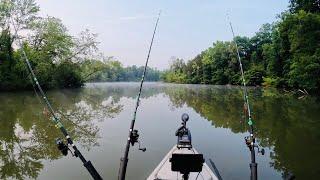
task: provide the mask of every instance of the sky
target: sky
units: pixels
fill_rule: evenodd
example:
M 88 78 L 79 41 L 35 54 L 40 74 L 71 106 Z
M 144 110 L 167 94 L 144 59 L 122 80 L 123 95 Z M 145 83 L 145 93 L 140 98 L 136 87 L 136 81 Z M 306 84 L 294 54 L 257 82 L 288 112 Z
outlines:
M 168 68 L 172 57 L 182 58 L 186 60 L 190 60 L 218 40 L 231 40 L 232 36 L 228 22 L 227 15 L 228 14 L 233 24 L 236 35 L 247 36 L 253 36 L 263 23 L 271 23 L 276 21 L 276 16 L 288 8 L 288 0 L 156 0 L 112 0 L 35 0 L 40 6 L 42 16 L 53 16 L 61 19 L 63 23 L 69 30 L 72 35 L 76 35 L 86 29 L 98 34 L 99 50 L 107 56 L 113 56 L 125 65 L 134 65 L 142 66 L 145 62 L 155 23 L 158 12 L 161 10 L 162 14 L 160 20 L 149 62 L 149 66 L 157 68 L 161 70 Z

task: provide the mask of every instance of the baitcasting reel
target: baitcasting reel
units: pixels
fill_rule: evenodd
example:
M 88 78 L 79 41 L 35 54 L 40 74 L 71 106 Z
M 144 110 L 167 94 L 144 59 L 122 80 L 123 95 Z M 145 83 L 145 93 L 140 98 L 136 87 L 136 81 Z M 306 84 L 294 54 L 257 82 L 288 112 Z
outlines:
M 133 147 L 135 143 L 138 143 L 139 145 L 138 149 L 144 152 L 146 151 L 146 150 L 145 146 L 144 148 L 141 148 L 141 144 L 139 140 L 139 135 L 138 130 L 133 130 L 130 136 L 130 142 Z
M 246 136 L 245 138 L 245 142 L 247 146 L 250 150 L 251 151 L 255 149 L 253 148 L 257 148 L 259 154 L 260 153 L 262 155 L 266 154 L 265 153 L 265 152 L 264 148 L 262 148 L 260 149 L 258 145 L 254 144 L 255 142 L 255 138 L 252 136 Z

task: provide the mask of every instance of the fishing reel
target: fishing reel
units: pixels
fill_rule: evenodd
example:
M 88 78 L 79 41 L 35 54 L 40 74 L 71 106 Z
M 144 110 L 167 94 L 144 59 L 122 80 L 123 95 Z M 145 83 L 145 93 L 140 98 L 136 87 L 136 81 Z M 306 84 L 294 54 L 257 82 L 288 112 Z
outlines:
M 138 143 L 139 145 L 138 149 L 144 152 L 146 151 L 146 150 L 145 146 L 144 148 L 141 148 L 141 142 L 139 140 L 139 135 L 138 130 L 133 130 L 131 133 L 130 138 L 130 142 L 133 147 L 135 143 Z
M 262 148 L 260 149 L 258 145 L 255 144 L 255 137 L 253 136 L 246 136 L 245 138 L 245 142 L 247 146 L 250 150 L 251 151 L 255 149 L 253 148 L 257 148 L 259 154 L 260 153 L 262 155 L 266 154 L 265 153 L 265 152 L 264 148 Z
M 68 145 L 63 142 L 64 141 L 59 138 L 57 138 L 56 140 L 56 144 L 59 151 L 60 150 L 61 153 L 65 156 L 69 155 L 68 154 L 68 152 L 69 150 L 72 154 L 74 156 L 72 152 L 69 148 Z
M 188 114 L 184 113 L 181 118 L 182 120 L 182 126 L 176 131 L 175 135 L 178 136 L 177 148 L 179 149 L 182 148 L 186 148 L 191 149 L 192 147 L 191 137 L 191 133 L 189 129 L 186 127 L 186 123 L 189 119 L 189 118 Z

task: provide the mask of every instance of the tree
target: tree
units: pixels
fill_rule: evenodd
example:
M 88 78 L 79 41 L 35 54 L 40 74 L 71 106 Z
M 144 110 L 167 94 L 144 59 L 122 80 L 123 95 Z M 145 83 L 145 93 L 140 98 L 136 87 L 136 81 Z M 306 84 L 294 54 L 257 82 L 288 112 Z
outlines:
M 97 35 L 92 33 L 88 30 L 82 31 L 78 37 L 74 37 L 68 34 L 67 28 L 62 24 L 61 20 L 53 17 L 48 17 L 46 18 L 40 19 L 32 23 L 32 34 L 29 39 L 29 42 L 33 48 L 46 54 L 46 58 L 50 58 L 55 63 L 64 61 L 81 62 L 88 58 L 92 58 L 93 53 L 97 51 L 97 45 L 98 43 L 96 39 Z
M 54 75 L 54 79 L 55 87 L 64 88 L 71 88 L 78 87 L 82 86 L 84 82 L 81 76 L 80 68 L 78 64 L 74 64 L 73 62 L 65 61 L 63 62 L 58 64 L 55 70 Z
M 5 87 L 6 86 L 8 81 L 10 81 L 11 78 L 12 80 L 12 75 L 10 72 L 10 68 L 11 70 L 14 62 L 13 59 L 13 50 L 11 46 L 11 39 L 10 32 L 6 30 L 1 32 L 0 41 L 0 82 L 7 82 L 2 85 L 1 84 L 0 85 L 0 89 L 1 87 L 1 86 Z
M 262 26 L 256 34 L 250 40 L 250 41 L 252 48 L 250 54 L 251 52 L 251 62 L 255 64 L 256 65 L 257 65 L 261 64 L 266 71 L 267 67 L 266 61 L 263 60 L 263 45 L 272 43 L 272 39 L 273 25 L 268 23 L 267 24 L 263 24 Z
M 64 60 L 72 54 L 71 48 L 76 45 L 73 41 L 73 37 L 67 33 L 67 29 L 62 23 L 59 19 L 52 17 L 48 17 L 46 18 L 40 19 L 32 23 L 32 27 L 31 28 L 32 34 L 29 39 L 29 43 L 32 48 L 39 52 L 44 59 L 44 61 L 50 61 L 55 63 L 60 62 Z
M 78 37 L 71 36 L 68 32 L 67 28 L 62 24 L 61 20 L 53 17 L 40 18 L 38 15 L 39 7 L 34 0 L 2 0 L 0 3 L 0 57 L 0 90 L 27 89 L 33 88 L 31 82 L 28 76 L 29 74 L 24 63 L 25 59 L 22 50 L 26 52 L 26 54 L 39 81 L 43 88 L 70 87 L 78 87 L 82 85 L 84 80 L 80 72 L 80 63 L 95 56 L 98 43 L 96 39 L 97 35 L 92 33 L 88 30 L 82 31 Z M 17 42 L 18 38 L 21 44 Z
M 98 50 L 98 46 L 99 42 L 97 40 L 97 34 L 89 32 L 91 31 L 87 29 L 83 31 L 82 31 L 77 38 L 73 38 L 73 47 L 71 48 L 71 52 L 70 56 L 66 58 L 66 60 L 70 60 L 73 62 L 82 62 L 89 58 L 92 58 Z
M 109 59 L 108 61 L 94 60 L 87 60 L 83 62 L 82 62 L 80 67 L 82 76 L 84 80 L 94 82 L 94 81 L 98 82 L 115 81 L 140 81 L 144 70 L 144 66 L 137 67 L 136 65 L 125 67 L 118 61 L 113 59 Z M 160 79 L 161 73 L 159 70 L 148 67 L 147 69 L 147 73 L 145 79 L 147 81 L 159 81 Z
M 292 0 L 290 3 L 290 10 L 281 14 L 277 22 L 270 24 L 264 24 L 253 37 L 235 37 L 235 41 L 238 45 L 239 51 L 248 85 L 260 85 L 273 86 L 291 89 L 304 89 L 313 93 L 320 93 L 319 75 L 320 67 L 319 57 L 320 41 L 320 24 L 319 1 Z M 179 81 L 185 83 L 224 84 L 240 84 L 239 65 L 237 61 L 235 48 L 233 42 L 228 42 L 217 41 L 213 45 L 202 52 L 194 58 L 186 62 L 186 66 L 180 72 L 179 62 L 175 62 L 174 69 L 172 66 L 164 75 L 164 81 L 173 82 L 177 82 L 177 77 L 183 77 L 184 81 Z
M 320 0 L 290 0 L 290 6 L 289 4 L 290 11 L 291 13 L 295 13 L 301 10 L 303 10 L 307 12 L 314 13 L 319 13 L 320 11 Z
M 37 15 L 39 11 L 39 7 L 35 2 L 35 0 L 4 0 L 0 1 L 0 31 L 7 30 L 9 30 L 12 37 L 11 40 L 11 44 L 16 40 L 14 39 L 19 38 L 19 32 L 22 30 L 27 30 L 32 22 L 34 22 L 38 17 Z
M 319 72 L 317 68 L 320 63 L 316 55 L 318 54 L 320 47 L 320 34 L 319 30 L 320 26 L 320 15 L 307 12 L 303 11 L 299 11 L 298 13 L 292 14 L 288 14 L 284 15 L 282 23 L 279 26 L 280 36 L 282 40 L 281 53 L 282 51 L 281 58 L 286 59 L 284 70 L 285 77 L 289 86 L 293 88 L 303 88 L 315 92 L 319 87 L 317 82 L 319 81 L 319 76 L 314 73 Z

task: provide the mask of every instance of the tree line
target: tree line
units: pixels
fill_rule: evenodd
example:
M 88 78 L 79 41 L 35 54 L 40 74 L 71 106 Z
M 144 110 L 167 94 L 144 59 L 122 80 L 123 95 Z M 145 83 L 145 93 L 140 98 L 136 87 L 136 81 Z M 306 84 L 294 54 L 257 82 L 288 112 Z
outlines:
M 238 45 L 243 63 L 247 84 L 254 86 L 270 86 L 289 89 L 299 89 L 313 93 L 320 93 L 320 87 L 320 0 L 290 0 L 289 5 L 289 9 L 279 15 L 278 20 L 271 24 L 264 24 L 253 37 L 249 37 L 237 36 L 234 40 Z M 210 47 L 199 54 L 194 58 L 186 62 L 182 59 L 178 58 L 173 60 L 170 66 L 169 70 L 165 71 L 162 77 L 164 81 L 177 83 L 212 84 L 232 84 L 237 85 L 241 84 L 240 78 L 239 65 L 237 61 L 235 44 L 230 41 L 217 41 Z
M 88 60 L 81 64 L 81 68 L 84 75 L 83 76 L 85 81 L 94 82 L 106 82 L 104 81 L 110 82 L 125 81 L 129 82 L 134 81 L 140 81 L 144 70 L 144 66 L 137 67 L 136 65 L 124 67 L 119 61 L 108 58 L 109 59 L 105 61 L 97 60 Z M 153 68 L 147 67 L 147 74 L 145 78 L 146 81 L 159 81 L 160 79 L 161 71 L 160 71 L 155 68 Z
M 119 61 L 99 55 L 98 48 L 97 34 L 92 33 L 88 30 L 84 30 L 77 36 L 70 35 L 67 29 L 60 19 L 53 17 L 40 17 L 39 14 L 40 9 L 34 0 L 0 0 L 0 90 L 11 90 L 32 89 L 33 85 L 28 71 L 25 64 L 25 60 L 22 51 L 23 49 L 31 63 L 39 82 L 44 89 L 57 88 L 67 88 L 80 87 L 87 81 L 136 81 L 141 78 L 141 74 L 142 67 L 130 66 L 132 67 L 124 67 Z M 159 80 L 160 74 L 159 70 L 148 68 L 149 71 L 147 80 L 155 81 Z M 19 41 L 22 41 L 22 47 L 19 47 Z

